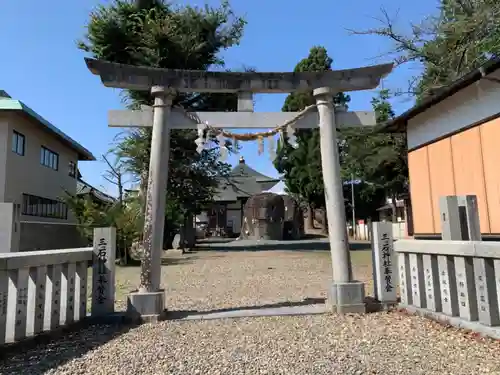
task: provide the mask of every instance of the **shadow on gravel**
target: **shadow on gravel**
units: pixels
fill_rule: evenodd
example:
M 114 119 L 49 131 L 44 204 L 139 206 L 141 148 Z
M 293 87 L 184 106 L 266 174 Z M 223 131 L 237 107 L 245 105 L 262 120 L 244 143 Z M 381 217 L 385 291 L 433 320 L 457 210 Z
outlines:
M 185 253 L 177 257 L 166 256 L 161 259 L 161 266 L 171 266 L 178 265 L 191 264 L 198 260 L 199 256 L 192 254 L 196 251 L 186 251 Z M 123 268 L 140 268 L 140 262 L 135 262 L 123 266 L 118 264 L 118 267 Z M 213 255 L 212 258 L 220 257 L 224 257 L 224 255 Z
M 161 259 L 161 265 L 163 266 L 176 265 L 190 264 L 194 262 L 195 260 L 199 258 L 199 257 L 195 255 L 192 255 L 188 257 L 177 257 L 179 258 L 166 257 Z
M 225 252 L 234 251 L 311 251 L 323 251 L 330 250 L 330 244 L 328 240 L 324 239 L 305 239 L 307 240 L 289 241 L 268 241 L 260 243 L 256 242 L 251 243 L 247 240 L 238 241 L 230 240 L 226 242 L 201 242 L 190 252 L 203 251 L 227 251 Z M 369 250 L 371 246 L 370 242 L 354 242 L 349 244 L 351 251 L 364 250 Z
M 323 305 L 327 302 L 325 298 L 305 298 L 304 300 L 293 302 L 283 302 L 272 304 L 245 306 L 230 308 L 217 309 L 200 311 L 198 310 L 181 310 L 177 311 L 173 310 L 167 312 L 167 320 L 177 320 L 192 316 L 197 316 L 218 313 L 230 312 L 246 310 L 256 310 L 276 308 L 289 307 L 309 306 L 316 305 Z M 366 307 L 366 313 L 374 313 L 384 311 L 391 312 L 396 304 L 393 306 L 382 306 L 374 297 L 368 296 L 364 300 Z M 400 298 L 398 298 L 397 303 L 400 303 Z
M 203 315 L 213 313 L 218 313 L 235 311 L 246 310 L 255 310 L 273 308 L 288 307 L 292 307 L 312 305 L 323 304 L 326 302 L 325 298 L 306 298 L 302 301 L 292 302 L 282 302 L 273 304 L 269 304 L 254 306 L 243 306 L 231 308 L 217 309 L 204 311 L 194 310 L 182 310 L 178 311 L 172 310 L 167 312 L 167 319 L 171 320 L 180 319 L 190 316 Z
M 88 352 L 126 333 L 131 329 L 137 327 L 134 325 L 115 322 L 111 324 L 99 324 L 79 323 L 58 332 L 49 334 L 44 334 L 31 338 L 19 343 L 9 345 L 0 349 L 0 374 L 5 375 L 23 374 L 36 375 L 41 375 L 70 361 L 84 355 Z

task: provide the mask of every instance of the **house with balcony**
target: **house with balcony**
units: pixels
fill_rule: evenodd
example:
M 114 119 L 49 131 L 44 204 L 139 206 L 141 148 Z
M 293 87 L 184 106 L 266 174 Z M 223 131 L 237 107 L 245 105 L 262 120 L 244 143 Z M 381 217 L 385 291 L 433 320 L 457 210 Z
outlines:
M 0 90 L 0 220 L 0 252 L 53 249 L 77 247 L 81 245 L 81 239 L 78 233 L 75 219 L 62 199 L 65 191 L 77 195 L 78 173 L 78 161 L 96 160 L 92 153 L 65 134 L 21 101 L 12 98 L 4 91 Z

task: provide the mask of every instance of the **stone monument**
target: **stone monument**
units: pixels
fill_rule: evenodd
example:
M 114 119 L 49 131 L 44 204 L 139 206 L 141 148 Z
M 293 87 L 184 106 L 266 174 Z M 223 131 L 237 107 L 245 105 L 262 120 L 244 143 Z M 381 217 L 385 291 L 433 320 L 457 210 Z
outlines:
M 280 195 L 266 192 L 251 196 L 245 204 L 243 211 L 243 223 L 240 239 L 263 240 L 283 240 L 283 227 L 285 208 L 283 199 Z

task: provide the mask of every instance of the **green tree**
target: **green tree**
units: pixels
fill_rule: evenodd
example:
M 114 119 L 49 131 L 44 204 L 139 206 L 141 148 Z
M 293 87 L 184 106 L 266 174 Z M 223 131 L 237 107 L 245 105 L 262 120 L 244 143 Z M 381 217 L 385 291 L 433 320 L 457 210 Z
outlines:
M 219 56 L 219 52 L 239 43 L 246 21 L 235 15 L 227 1 L 223 1 L 219 7 L 206 7 L 175 6 L 162 0 L 147 0 L 137 1 L 115 0 L 108 4 L 99 6 L 91 14 L 84 39 L 78 43 L 78 47 L 94 58 L 120 63 L 153 67 L 199 70 L 206 70 L 214 66 L 223 66 L 223 61 Z M 194 141 L 197 135 L 195 130 L 172 131 L 169 170 L 169 184 L 167 200 L 171 209 L 167 208 L 167 227 L 176 228 L 182 220 L 183 215 L 177 215 L 179 209 L 184 213 L 198 209 L 202 203 L 210 199 L 217 184 L 217 177 L 228 172 L 228 164 L 217 162 L 218 146 L 214 141 L 211 149 L 198 155 Z M 151 129 L 137 129 L 123 134 L 118 138 L 113 150 L 122 160 L 128 171 L 139 181 L 140 191 L 139 197 L 143 206 L 147 182 L 151 136 Z M 173 104 L 182 106 L 188 110 L 236 110 L 237 96 L 230 94 L 179 94 L 174 99 Z M 149 92 L 125 90 L 124 94 L 129 107 L 136 108 L 143 104 L 152 105 L 152 98 Z
M 427 17 L 418 24 L 410 24 L 409 33 L 399 31 L 394 22 L 385 11 L 382 12 L 381 27 L 362 31 L 354 31 L 353 34 L 364 34 L 381 36 L 391 41 L 395 47 L 388 53 L 394 60 L 397 66 L 405 64 L 420 65 L 421 70 L 410 82 L 408 89 L 398 90 L 397 94 L 408 94 L 418 102 L 431 95 L 492 58 L 500 56 L 500 3 L 496 0 L 440 0 L 435 14 Z M 346 144 L 352 156 L 345 165 L 346 173 L 355 173 L 366 180 L 376 182 L 370 186 L 386 188 L 389 196 L 394 198 L 408 190 L 406 140 L 404 135 L 373 134 L 362 134 L 368 137 L 366 143 L 359 139 L 360 134 L 345 134 L 349 138 Z M 388 92 L 383 93 L 372 103 L 377 111 L 379 123 L 393 117 L 388 100 Z M 366 161 L 366 166 L 356 163 L 356 159 Z
M 393 220 L 397 212 L 395 202 L 400 196 L 408 191 L 407 147 L 405 134 L 393 134 L 381 133 L 379 127 L 360 129 L 346 129 L 342 131 L 343 144 L 341 153 L 343 161 L 342 167 L 345 180 L 349 179 L 353 176 L 365 183 L 363 187 L 365 198 L 380 196 L 379 190 L 385 191 L 385 196 L 391 198 L 393 203 Z M 389 90 L 381 90 L 378 97 L 373 98 L 372 105 L 376 115 L 377 124 L 383 124 L 395 116 L 389 101 L 390 95 Z
M 298 148 L 294 149 L 287 142 L 282 140 L 278 141 L 277 154 L 274 164 L 278 171 L 284 174 L 286 185 L 290 193 L 301 199 L 307 208 L 307 227 L 312 228 L 314 208 L 323 208 L 325 204 L 321 162 L 319 129 L 300 129 L 296 133 Z M 308 57 L 304 58 L 296 65 L 294 72 L 319 72 L 332 70 L 331 66 L 333 61 L 328 55 L 324 47 L 316 46 L 310 49 Z M 316 104 L 311 90 L 307 92 L 296 92 L 288 95 L 281 111 L 300 111 L 310 105 Z M 334 98 L 334 103 L 346 105 L 350 101 L 350 97 L 342 93 L 338 93 Z
M 381 36 L 388 39 L 394 44 L 394 48 L 390 53 L 397 65 L 409 63 L 418 63 L 422 68 L 422 72 L 411 80 L 409 90 L 402 91 L 411 95 L 416 95 L 418 100 L 430 95 L 479 66 L 491 58 L 500 56 L 500 3 L 496 0 L 475 0 L 471 1 L 455 0 L 440 0 L 436 13 L 427 17 L 418 24 L 409 24 L 410 33 L 398 31 L 394 22 L 384 10 L 381 27 L 362 31 L 354 31 L 353 34 L 365 34 Z
M 117 232 L 117 252 L 116 256 L 122 265 L 127 264 L 130 259 L 129 249 L 141 230 L 141 223 L 140 212 L 134 208 L 134 202 L 127 199 L 122 200 L 118 199 L 113 203 L 103 205 L 93 201 L 89 196 L 83 197 L 66 192 L 62 199 L 67 204 L 69 209 L 74 213 L 77 220 L 80 235 L 90 244 L 92 243 L 93 233 L 93 229 L 99 227 L 107 227 L 112 226 L 116 228 Z
M 354 180 L 354 191 L 355 213 L 355 219 L 361 219 L 365 220 L 370 219 L 378 219 L 378 213 L 377 209 L 384 205 L 386 197 L 385 192 L 382 188 L 376 188 L 368 182 L 358 180 Z M 352 220 L 352 213 L 353 209 L 352 200 L 352 189 L 353 187 L 349 181 L 345 181 L 343 188 L 345 204 L 346 219 L 350 223 Z
M 114 162 L 110 162 L 107 157 L 103 155 L 103 161 L 107 163 L 108 167 L 107 171 L 104 173 L 103 178 L 117 187 L 118 192 L 118 196 L 114 202 L 110 203 L 106 203 L 93 199 L 91 194 L 83 195 L 78 195 L 65 192 L 63 199 L 74 214 L 77 220 L 79 232 L 87 242 L 92 243 L 93 229 L 97 227 L 107 227 L 112 226 L 116 228 L 117 257 L 122 265 L 126 265 L 130 259 L 130 248 L 133 242 L 137 239 L 143 224 L 140 210 L 136 199 L 125 192 L 124 185 L 126 182 L 126 169 L 120 159 L 116 158 Z

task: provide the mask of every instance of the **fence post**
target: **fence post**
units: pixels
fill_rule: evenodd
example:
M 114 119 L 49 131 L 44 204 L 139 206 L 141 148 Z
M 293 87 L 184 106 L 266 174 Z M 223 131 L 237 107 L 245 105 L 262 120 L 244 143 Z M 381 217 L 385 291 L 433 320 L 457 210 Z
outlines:
M 396 291 L 397 277 L 396 266 L 397 262 L 394 250 L 394 244 L 392 232 L 392 223 L 388 222 L 372 222 L 371 224 L 372 262 L 373 268 L 374 290 L 375 298 L 385 307 L 392 305 L 397 303 L 397 295 Z
M 447 316 L 459 316 L 459 309 L 456 277 L 453 257 L 444 255 L 437 255 L 442 310 Z M 442 236 L 442 240 L 459 240 L 462 238 L 459 215 L 458 202 L 455 196 L 445 196 L 440 198 L 439 204 L 440 208 L 440 217 Z
M 106 228 L 94 228 L 93 246 L 94 252 L 92 270 L 92 299 L 91 316 L 103 316 L 114 312 L 115 288 L 115 268 L 116 246 L 116 229 L 112 227 Z
M 473 257 L 473 268 L 475 289 L 477 301 L 478 319 L 482 324 L 489 326 L 495 326 L 500 324 L 500 313 L 498 303 L 498 298 L 496 289 L 495 264 L 498 260 Z M 475 195 L 458 196 L 458 203 L 462 221 L 464 221 L 463 228 L 465 239 L 472 241 L 481 241 L 482 237 L 481 235 L 479 215 L 477 199 Z
M 449 281 L 450 289 L 454 278 L 455 278 L 456 291 L 458 295 L 458 315 L 463 319 L 470 321 L 474 321 L 478 320 L 478 311 L 473 259 L 470 257 L 464 257 L 456 256 L 452 258 L 454 262 L 454 270 L 450 267 L 446 270 L 440 268 L 440 282 L 443 295 L 443 306 L 447 305 L 446 299 L 447 295 L 446 281 Z M 470 201 L 470 197 L 445 196 L 441 198 L 440 205 L 441 213 L 442 235 L 442 240 L 466 240 L 470 240 L 470 236 L 477 237 L 476 228 L 479 228 L 478 223 L 468 223 L 469 219 L 474 221 L 473 206 L 467 208 L 467 202 Z M 456 311 L 453 305 L 450 310 L 444 310 L 445 313 L 451 312 L 451 315 L 456 315 Z M 438 262 L 441 266 L 451 263 L 441 258 Z M 454 305 L 454 296 L 450 291 L 449 296 L 450 302 Z

